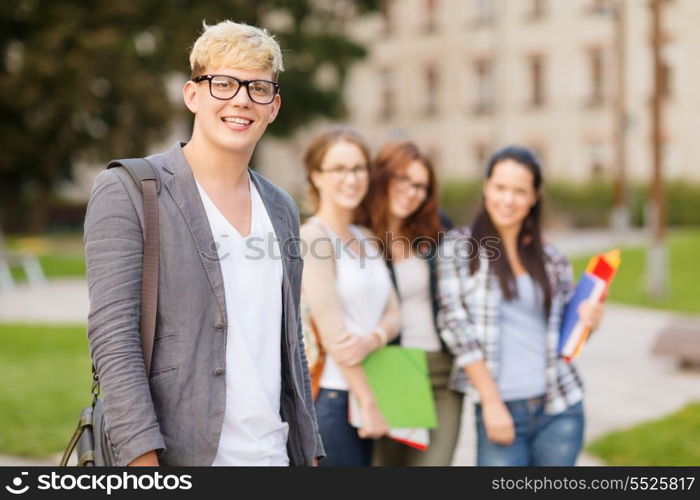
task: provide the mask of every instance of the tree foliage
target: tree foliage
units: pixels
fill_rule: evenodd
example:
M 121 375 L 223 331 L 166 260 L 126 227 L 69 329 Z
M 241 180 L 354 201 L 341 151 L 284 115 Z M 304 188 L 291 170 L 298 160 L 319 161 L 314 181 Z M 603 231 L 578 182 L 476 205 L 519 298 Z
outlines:
M 283 137 L 317 116 L 342 116 L 342 87 L 347 68 L 365 54 L 365 50 L 344 35 L 349 18 L 377 7 L 375 1 L 330 0 L 321 2 L 310 0 L 116 0 L 105 2 L 94 0 L 18 0 L 0 5 L 0 138 L 0 214 L 16 219 L 23 206 L 41 209 L 56 184 L 71 177 L 76 160 L 103 162 L 111 158 L 145 155 L 147 146 L 167 133 L 172 122 L 183 110 L 178 98 L 170 98 L 172 81 L 183 83 L 189 72 L 187 55 L 205 20 L 209 25 L 227 19 L 265 26 L 273 32 L 282 46 L 287 70 L 280 77 L 284 105 L 269 133 Z

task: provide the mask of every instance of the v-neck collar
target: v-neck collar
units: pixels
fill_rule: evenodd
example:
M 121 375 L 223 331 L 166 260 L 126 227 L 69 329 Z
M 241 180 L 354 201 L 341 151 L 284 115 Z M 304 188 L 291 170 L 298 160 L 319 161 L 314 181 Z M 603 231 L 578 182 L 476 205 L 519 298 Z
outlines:
M 256 202 L 255 198 L 257 191 L 248 171 L 248 179 L 250 194 L 250 226 L 248 234 L 244 236 L 237 229 L 226 217 L 211 199 L 204 188 L 195 180 L 200 195 L 207 205 L 211 208 L 213 212 L 222 222 L 235 236 L 242 240 L 245 240 L 253 235 L 254 231 L 256 228 Z

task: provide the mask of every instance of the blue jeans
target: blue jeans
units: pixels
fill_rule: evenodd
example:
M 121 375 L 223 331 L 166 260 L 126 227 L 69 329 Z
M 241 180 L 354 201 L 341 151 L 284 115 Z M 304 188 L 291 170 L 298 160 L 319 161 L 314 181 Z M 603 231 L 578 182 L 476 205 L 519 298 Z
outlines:
M 316 401 L 316 414 L 320 432 L 327 457 L 319 462 L 319 466 L 371 466 L 373 439 L 363 439 L 358 436 L 357 429 L 349 424 L 348 417 L 348 391 L 325 389 L 321 388 Z
M 516 436 L 512 444 L 507 446 L 496 444 L 488 439 L 483 419 L 481 406 L 476 404 L 477 446 L 477 466 L 574 466 L 583 443 L 584 419 L 582 402 L 578 402 L 557 415 L 548 415 L 544 413 L 544 397 L 533 398 L 506 402 L 514 422 Z

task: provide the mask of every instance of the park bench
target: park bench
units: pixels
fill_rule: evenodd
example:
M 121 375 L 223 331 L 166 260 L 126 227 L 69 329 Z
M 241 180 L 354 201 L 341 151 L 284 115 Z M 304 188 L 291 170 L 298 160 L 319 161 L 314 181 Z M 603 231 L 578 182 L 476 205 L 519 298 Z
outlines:
M 700 318 L 689 319 L 685 320 L 676 320 L 662 330 L 652 350 L 653 354 L 672 356 L 678 359 L 682 368 L 700 367 Z
M 29 284 L 32 286 L 42 285 L 46 283 L 46 279 L 40 263 L 36 255 L 30 252 L 6 249 L 4 237 L 0 232 L 0 294 L 4 291 L 13 289 L 15 286 L 15 281 L 12 275 L 11 269 L 15 267 L 21 267 Z

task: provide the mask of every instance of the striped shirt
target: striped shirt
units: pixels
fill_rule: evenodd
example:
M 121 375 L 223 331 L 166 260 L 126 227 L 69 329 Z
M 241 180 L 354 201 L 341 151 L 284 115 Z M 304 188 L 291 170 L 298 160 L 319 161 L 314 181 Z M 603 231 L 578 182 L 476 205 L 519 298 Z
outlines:
M 456 357 L 450 382 L 451 388 L 468 394 L 475 401 L 479 400 L 479 394 L 470 383 L 463 367 L 483 359 L 495 380 L 498 375 L 500 358 L 500 308 L 502 293 L 498 279 L 490 270 L 489 252 L 493 253 L 495 249 L 485 244 L 477 246 L 468 227 L 460 227 L 449 232 L 443 241 L 438 257 L 438 298 L 439 304 L 438 323 L 441 337 Z M 550 313 L 547 319 L 546 360 L 545 371 L 546 386 L 545 399 L 545 412 L 550 415 L 559 413 L 583 399 L 583 383 L 574 365 L 566 362 L 557 353 L 560 324 L 564 307 L 573 294 L 572 268 L 567 258 L 551 245 L 544 245 L 545 267 L 552 288 L 552 301 Z M 469 268 L 469 257 L 473 257 L 477 252 L 480 263 L 478 271 L 472 275 Z

